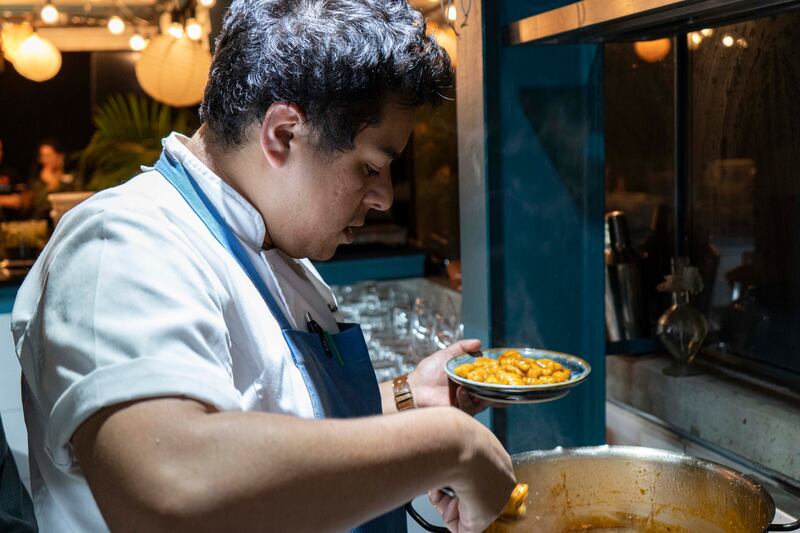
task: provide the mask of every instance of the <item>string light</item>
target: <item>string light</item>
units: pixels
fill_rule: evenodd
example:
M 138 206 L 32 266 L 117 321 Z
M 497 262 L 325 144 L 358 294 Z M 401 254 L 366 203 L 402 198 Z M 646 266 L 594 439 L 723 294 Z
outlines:
M 687 43 L 688 49 L 694 51 L 698 49 L 703 39 L 702 35 L 698 32 L 692 32 L 687 35 Z
M 108 28 L 111 33 L 115 35 L 122 34 L 125 30 L 125 23 L 120 17 L 116 16 L 112 16 L 108 22 Z
M 729 47 L 733 46 L 734 42 L 735 42 L 733 37 L 729 35 L 725 35 L 722 39 L 722 44 L 727 47 Z
M 137 33 L 130 38 L 129 43 L 132 50 L 136 51 L 140 51 L 144 50 L 147 46 L 147 42 L 143 36 Z
M 53 24 L 57 22 L 59 18 L 59 12 L 53 4 L 48 2 L 42 9 L 40 13 L 41 18 L 44 23 L 48 24 Z
M 169 25 L 168 31 L 169 35 L 176 39 L 181 39 L 185 35 L 183 26 L 179 22 L 174 22 Z
M 707 28 L 706 29 L 702 29 L 700 33 L 701 33 L 703 37 L 709 37 L 713 35 L 714 31 L 713 29 Z
M 186 35 L 191 39 L 197 41 L 202 38 L 203 30 L 202 26 L 198 23 L 196 19 L 192 18 L 187 21 L 186 28 Z
M 450 5 L 447 11 L 447 17 L 449 21 L 454 22 L 456 21 L 457 17 L 457 10 L 455 5 Z

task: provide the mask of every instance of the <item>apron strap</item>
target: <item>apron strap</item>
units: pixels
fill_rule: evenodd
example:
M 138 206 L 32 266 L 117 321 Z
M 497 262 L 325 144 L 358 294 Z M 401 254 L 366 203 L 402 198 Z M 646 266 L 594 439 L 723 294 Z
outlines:
M 292 329 L 283 311 L 277 303 L 239 240 L 232 231 L 218 211 L 196 182 L 188 173 L 181 163 L 164 149 L 155 167 L 180 194 L 209 230 L 215 238 L 237 261 L 261 295 L 267 306 L 283 331 Z

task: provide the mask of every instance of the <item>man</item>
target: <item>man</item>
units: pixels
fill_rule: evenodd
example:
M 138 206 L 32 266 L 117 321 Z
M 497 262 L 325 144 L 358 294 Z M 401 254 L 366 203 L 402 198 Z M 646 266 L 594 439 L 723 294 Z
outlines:
M 406 381 L 377 386 L 359 328 L 336 323 L 332 296 L 307 259 L 329 259 L 371 209 L 386 210 L 393 203 L 389 162 L 405 149 L 418 105 L 436 102 L 452 80 L 448 57 L 425 33 L 422 17 L 403 0 L 241 0 L 232 4 L 219 39 L 201 113 L 204 124 L 191 139 L 172 134 L 156 167 L 122 186 L 99 194 L 67 214 L 20 291 L 11 323 L 25 379 L 23 395 L 30 438 L 35 509 L 42 531 L 327 531 L 392 532 L 406 529 L 400 505 L 428 489 L 452 532 L 481 532 L 501 510 L 515 483 L 510 459 L 491 432 L 452 406 L 442 364 L 451 356 L 478 348 L 478 341 L 464 341 L 424 360 Z M 476 408 L 461 389 L 455 402 L 468 411 Z M 459 497 L 454 500 L 435 489 L 449 485 Z M 411 403 L 418 408 L 396 413 Z

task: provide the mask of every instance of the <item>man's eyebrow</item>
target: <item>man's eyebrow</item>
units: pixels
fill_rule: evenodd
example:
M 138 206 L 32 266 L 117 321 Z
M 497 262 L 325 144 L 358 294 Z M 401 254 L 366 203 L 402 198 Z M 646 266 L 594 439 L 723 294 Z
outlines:
M 387 146 L 382 146 L 378 149 L 390 159 L 393 160 L 399 158 L 401 154 L 391 147 Z

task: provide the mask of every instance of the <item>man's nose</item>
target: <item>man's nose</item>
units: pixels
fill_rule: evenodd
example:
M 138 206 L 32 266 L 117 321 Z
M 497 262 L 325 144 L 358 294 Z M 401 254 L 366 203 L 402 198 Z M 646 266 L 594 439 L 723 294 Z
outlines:
M 391 175 L 388 171 L 381 174 L 371 185 L 371 187 L 366 196 L 364 202 L 369 209 L 374 209 L 380 211 L 386 211 L 391 207 L 394 197 L 393 187 Z

